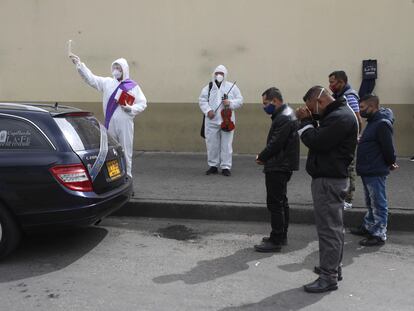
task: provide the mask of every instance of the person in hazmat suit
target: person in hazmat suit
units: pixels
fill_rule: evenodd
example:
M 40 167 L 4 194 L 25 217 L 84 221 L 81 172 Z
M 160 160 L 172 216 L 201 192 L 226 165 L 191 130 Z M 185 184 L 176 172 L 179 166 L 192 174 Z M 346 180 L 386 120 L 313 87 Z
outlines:
M 103 111 L 105 119 L 105 126 L 110 134 L 120 143 L 124 150 L 127 167 L 127 174 L 132 178 L 132 162 L 134 129 L 134 117 L 144 111 L 147 105 L 147 100 L 140 87 L 137 83 L 129 78 L 129 67 L 127 62 L 124 58 L 120 58 L 114 61 L 111 66 L 112 77 L 103 77 L 94 75 L 88 67 L 82 62 L 78 56 L 71 54 L 69 57 L 76 66 L 78 72 L 86 83 L 103 94 Z
M 234 129 L 224 129 L 223 124 L 223 115 L 231 116 L 229 121 L 235 124 L 235 115 L 234 111 L 242 106 L 243 102 L 243 98 L 237 85 L 227 81 L 227 76 L 228 72 L 225 66 L 219 65 L 214 71 L 212 77 L 212 81 L 202 89 L 199 99 L 199 105 L 201 110 L 205 117 L 205 121 L 204 134 L 206 143 L 208 163 L 209 168 L 206 172 L 207 175 L 218 173 L 218 168 L 221 168 L 223 176 L 230 176 L 232 164 L 232 145 L 234 133 Z

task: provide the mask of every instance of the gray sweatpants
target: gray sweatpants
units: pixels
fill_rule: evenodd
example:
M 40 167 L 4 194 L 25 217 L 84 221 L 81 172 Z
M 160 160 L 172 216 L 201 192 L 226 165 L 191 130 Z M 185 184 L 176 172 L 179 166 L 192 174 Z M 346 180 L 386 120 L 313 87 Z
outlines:
M 320 277 L 329 281 L 336 281 L 338 274 L 338 268 L 341 264 L 343 251 L 344 239 L 343 214 L 344 199 L 346 195 L 349 181 L 345 178 L 313 178 L 311 186 L 314 208 L 315 221 L 319 240 L 319 252 L 321 273 Z

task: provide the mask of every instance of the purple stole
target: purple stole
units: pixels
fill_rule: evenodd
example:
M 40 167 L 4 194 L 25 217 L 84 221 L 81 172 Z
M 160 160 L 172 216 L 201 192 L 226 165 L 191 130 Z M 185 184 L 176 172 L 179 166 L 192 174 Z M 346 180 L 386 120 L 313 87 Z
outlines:
M 119 88 L 123 91 L 127 92 L 134 88 L 138 84 L 134 81 L 129 79 L 125 79 L 127 80 L 122 81 L 119 85 L 114 91 L 110 97 L 107 104 L 105 116 L 105 128 L 108 129 L 110 121 L 118 105 L 117 101 L 115 99 L 116 94 Z

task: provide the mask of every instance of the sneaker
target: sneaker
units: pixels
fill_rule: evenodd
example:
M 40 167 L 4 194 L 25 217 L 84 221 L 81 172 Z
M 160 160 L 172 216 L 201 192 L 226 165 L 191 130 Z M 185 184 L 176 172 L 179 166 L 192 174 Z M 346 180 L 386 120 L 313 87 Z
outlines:
M 366 227 L 360 226 L 362 227 L 355 228 L 351 228 L 350 231 L 351 234 L 361 236 L 368 236 L 371 234 L 364 228 Z
M 385 244 L 385 243 L 386 242 L 379 237 L 375 236 L 371 236 L 367 238 L 360 241 L 359 244 L 362 246 L 368 246 L 366 247 L 375 246 L 381 246 Z
M 231 176 L 231 171 L 228 169 L 222 169 L 222 174 L 223 176 L 227 176 L 227 177 Z
M 347 210 L 352 208 L 352 203 L 346 202 L 345 200 L 344 205 L 344 210 Z
M 216 167 L 210 167 L 205 173 L 206 175 L 217 174 L 218 172 L 218 168 Z
M 410 161 L 414 161 L 414 156 L 412 157 L 411 157 Z

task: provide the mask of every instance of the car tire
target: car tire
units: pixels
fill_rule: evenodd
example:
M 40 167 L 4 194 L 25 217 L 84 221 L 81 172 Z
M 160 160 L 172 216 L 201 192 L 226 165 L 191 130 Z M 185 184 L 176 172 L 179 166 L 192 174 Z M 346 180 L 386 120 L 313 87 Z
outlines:
M 4 258 L 8 255 L 14 250 L 15 250 L 18 245 L 20 241 L 21 235 L 21 231 L 14 218 L 8 210 L 0 203 L 0 260 Z

